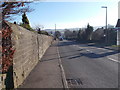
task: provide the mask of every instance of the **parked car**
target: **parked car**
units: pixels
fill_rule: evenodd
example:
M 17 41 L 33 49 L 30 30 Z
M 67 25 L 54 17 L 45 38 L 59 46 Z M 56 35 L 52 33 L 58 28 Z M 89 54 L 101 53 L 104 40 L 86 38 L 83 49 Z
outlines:
M 61 37 L 58 39 L 61 41 L 63 41 L 63 38 Z

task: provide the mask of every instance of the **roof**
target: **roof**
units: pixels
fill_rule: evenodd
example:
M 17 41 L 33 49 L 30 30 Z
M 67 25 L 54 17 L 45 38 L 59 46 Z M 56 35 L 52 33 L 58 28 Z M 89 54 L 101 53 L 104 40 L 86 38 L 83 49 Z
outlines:
M 100 28 L 99 27 L 96 31 L 95 29 L 95 33 L 102 34 L 104 33 L 104 29 Z
M 120 27 L 120 19 L 118 19 L 116 27 Z

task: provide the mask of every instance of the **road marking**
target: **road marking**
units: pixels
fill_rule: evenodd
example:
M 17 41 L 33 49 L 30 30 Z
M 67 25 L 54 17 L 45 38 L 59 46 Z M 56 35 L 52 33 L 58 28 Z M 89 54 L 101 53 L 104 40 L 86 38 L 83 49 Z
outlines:
M 57 45 L 57 51 L 59 62 L 60 67 L 61 69 L 62 75 L 62 79 L 64 87 L 65 88 L 68 90 L 69 90 L 68 84 L 66 80 L 65 72 L 63 68 L 61 60 L 59 50 Z M 59 45 L 59 42 L 58 43 Z
M 120 61 L 117 60 L 109 57 L 107 57 L 108 59 L 115 62 L 120 63 Z M 92 51 L 90 50 L 86 50 L 87 52 L 91 52 L 92 54 Z
M 88 52 L 92 53 L 92 51 L 90 50 L 85 50 Z
M 120 61 L 117 60 L 109 57 L 107 57 L 108 59 L 115 62 L 120 63 Z M 92 54 L 92 51 L 90 50 L 86 50 L 87 52 L 91 52 Z
M 72 45 L 75 46 L 77 45 Z
M 117 60 L 109 57 L 107 57 L 108 59 L 115 62 L 120 63 L 120 61 Z M 88 50 L 85 51 L 93 53 L 92 52 L 94 51 Z M 107 49 L 99 48 L 95 48 L 98 49 L 105 50 Z M 84 48 L 86 47 L 81 47 Z M 101 52 L 104 53 L 106 52 Z M 79 48 L 81 48 L 80 46 Z M 111 50 L 110 49 L 110 51 L 111 51 Z M 115 57 L 115 56 L 114 55 L 114 57 Z
M 114 50 L 110 50 L 103 48 L 95 48 L 97 49 L 104 50 L 104 51 L 108 50 L 110 52 Z
M 117 60 L 112 58 L 108 57 L 108 59 L 115 62 L 120 63 L 120 61 Z
M 92 52 L 90 50 L 86 50 L 88 52 Z
M 107 49 L 101 48 L 95 48 L 98 49 L 105 50 Z

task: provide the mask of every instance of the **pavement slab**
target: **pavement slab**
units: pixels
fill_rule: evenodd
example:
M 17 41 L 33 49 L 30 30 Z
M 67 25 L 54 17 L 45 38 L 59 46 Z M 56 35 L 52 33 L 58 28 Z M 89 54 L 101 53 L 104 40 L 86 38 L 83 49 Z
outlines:
M 59 60 L 57 52 L 57 46 L 58 42 L 56 41 L 54 41 L 52 45 L 48 48 L 46 52 L 42 58 L 31 72 L 24 82 L 19 88 L 63 88 L 62 78 L 61 73 L 59 62 Z

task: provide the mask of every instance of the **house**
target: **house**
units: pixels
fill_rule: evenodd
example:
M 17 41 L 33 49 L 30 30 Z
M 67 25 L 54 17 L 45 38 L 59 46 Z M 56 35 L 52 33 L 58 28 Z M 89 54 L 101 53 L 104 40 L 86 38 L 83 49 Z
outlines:
M 120 45 L 120 19 L 118 19 L 116 27 L 117 29 L 117 45 Z
M 100 41 L 105 37 L 104 34 L 104 29 L 103 28 L 99 28 L 93 32 L 92 36 L 92 40 L 99 41 Z

